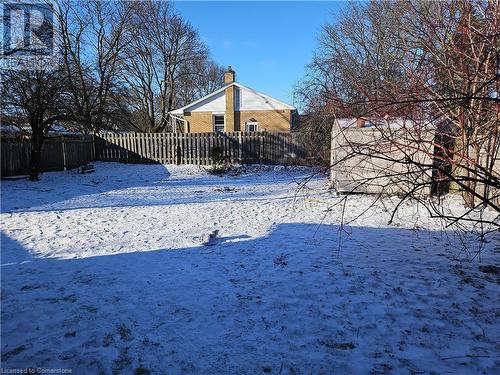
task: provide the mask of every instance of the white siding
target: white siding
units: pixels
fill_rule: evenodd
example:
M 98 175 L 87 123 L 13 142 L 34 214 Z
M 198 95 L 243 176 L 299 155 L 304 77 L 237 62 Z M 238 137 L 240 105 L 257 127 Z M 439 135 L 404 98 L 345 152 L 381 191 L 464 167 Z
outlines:
M 278 101 L 263 95 L 255 91 L 245 88 L 240 88 L 240 101 L 239 99 L 240 107 L 238 110 L 244 111 L 263 110 L 274 110 L 289 109 Z
M 192 112 L 199 112 L 203 111 L 216 112 L 220 112 L 224 113 L 226 108 L 225 92 L 223 91 L 206 99 L 186 109 L 187 111 Z

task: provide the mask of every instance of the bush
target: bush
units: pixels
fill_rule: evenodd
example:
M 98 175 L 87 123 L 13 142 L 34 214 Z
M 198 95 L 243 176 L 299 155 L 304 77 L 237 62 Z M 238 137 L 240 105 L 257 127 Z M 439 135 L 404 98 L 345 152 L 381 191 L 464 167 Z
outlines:
M 208 170 L 209 173 L 217 175 L 222 175 L 227 173 L 232 170 L 233 166 L 229 157 L 223 154 L 222 149 L 218 147 L 213 147 L 210 153 L 210 157 L 212 162 L 211 166 Z

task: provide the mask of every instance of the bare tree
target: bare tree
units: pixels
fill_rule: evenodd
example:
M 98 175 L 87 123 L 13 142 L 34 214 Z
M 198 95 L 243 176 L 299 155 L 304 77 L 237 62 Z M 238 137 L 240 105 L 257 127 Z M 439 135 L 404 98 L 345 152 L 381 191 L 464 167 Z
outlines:
M 391 175 L 391 181 L 408 181 L 402 195 L 403 199 L 417 199 L 428 191 L 439 195 L 447 192 L 449 187 L 461 191 L 470 212 L 486 206 L 500 213 L 499 199 L 500 185 L 498 160 L 499 152 L 499 105 L 500 7 L 498 2 L 472 2 L 454 1 L 438 2 L 402 1 L 352 4 L 337 23 L 325 26 L 319 41 L 318 50 L 298 91 L 311 113 L 325 117 L 362 117 L 368 118 L 379 136 L 368 142 L 346 142 L 349 148 L 337 162 L 344 162 L 348 159 L 368 160 L 372 163 L 383 161 L 393 166 L 385 172 Z M 445 214 L 440 206 L 427 202 L 426 207 L 435 215 L 448 218 L 452 223 L 465 219 L 464 215 Z M 405 119 L 396 131 L 387 123 L 394 118 Z M 371 179 L 359 176 L 359 184 L 375 183 Z M 430 177 L 423 180 L 414 177 L 423 175 Z M 425 161 L 415 155 L 428 155 Z M 387 147 L 398 152 L 387 152 Z M 341 128 L 339 136 L 344 137 Z M 429 138 L 429 132 L 435 135 Z
M 2 118 L 24 129 L 27 124 L 31 131 L 31 165 L 29 179 L 36 182 L 39 178 L 39 173 L 42 149 L 46 135 L 52 125 L 67 118 L 65 102 L 67 100 L 66 77 L 62 69 L 45 69 L 41 68 L 37 70 L 3 71 L 2 76 L 2 93 L 1 98 Z
M 495 163 L 499 155 L 499 94 L 500 34 L 500 6 L 498 2 L 455 2 L 443 3 L 411 3 L 411 17 L 406 17 L 407 30 L 417 30 L 411 33 L 407 32 L 401 42 L 402 47 L 412 52 L 410 57 L 419 57 L 421 65 L 430 67 L 419 71 L 410 64 L 407 75 L 421 87 L 409 93 L 398 93 L 398 102 L 414 102 L 424 111 L 432 114 L 432 118 L 442 123 L 437 130 L 440 139 L 451 139 L 450 145 L 438 143 L 439 155 L 444 162 L 439 171 L 446 179 L 449 174 L 445 167 L 452 166 L 451 182 L 462 191 L 467 207 L 474 208 L 478 205 L 487 205 L 500 212 L 500 206 L 497 202 L 500 187 L 499 172 Z M 437 18 L 441 23 L 430 22 Z M 422 31 L 422 25 L 427 26 Z
M 306 75 L 295 89 L 295 96 L 305 109 L 305 113 L 300 122 L 300 130 L 306 142 L 316 146 L 320 150 L 330 148 L 330 136 L 335 118 L 366 115 L 368 111 L 367 106 L 367 99 L 384 94 L 384 88 L 380 82 L 396 82 L 403 86 L 405 82 L 400 66 L 402 52 L 392 47 L 399 32 L 399 21 L 405 9 L 400 2 L 396 8 L 389 2 L 373 2 L 368 6 L 354 2 L 340 17 L 338 23 L 325 25 L 318 39 L 318 47 L 308 68 Z
M 134 121 L 140 120 L 139 125 L 131 124 L 143 131 L 158 132 L 164 131 L 168 127 L 169 114 L 179 103 L 179 92 L 189 93 L 192 97 L 193 92 L 185 89 L 185 82 L 192 81 L 191 90 L 203 79 L 207 79 L 204 87 L 211 88 L 212 75 L 217 83 L 220 78 L 220 72 L 208 63 L 208 51 L 195 30 L 174 11 L 171 3 L 167 2 L 149 0 L 141 2 L 134 3 L 134 11 L 130 26 L 130 42 L 125 49 L 126 55 L 124 62 L 124 73 L 122 77 L 124 84 L 130 94 L 129 100 L 122 104 L 123 109 L 136 114 Z
M 120 89 L 117 83 L 117 77 L 120 71 L 124 48 L 127 43 L 127 29 L 129 25 L 134 4 L 124 1 L 78 1 L 66 0 L 60 3 L 59 17 L 63 58 L 68 78 L 68 88 L 72 95 L 70 108 L 72 113 L 74 122 L 86 132 L 96 132 L 104 128 L 113 128 L 115 124 L 114 98 L 118 95 Z
M 207 57 L 194 62 L 197 64 L 191 68 L 193 74 L 183 74 L 181 76 L 176 95 L 176 107 L 181 107 L 212 92 L 221 87 L 224 83 L 224 76 L 225 68 L 210 60 Z

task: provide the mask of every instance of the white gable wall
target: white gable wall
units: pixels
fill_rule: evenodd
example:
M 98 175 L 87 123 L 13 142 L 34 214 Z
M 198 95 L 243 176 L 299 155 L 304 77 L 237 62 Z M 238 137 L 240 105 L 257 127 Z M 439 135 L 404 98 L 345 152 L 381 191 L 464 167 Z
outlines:
M 225 112 L 226 107 L 225 92 L 223 91 L 206 99 L 186 109 L 190 112 L 201 112 L 205 111 L 212 112 Z
M 237 111 L 246 111 L 269 110 L 276 110 L 289 109 L 279 102 L 273 99 L 263 95 L 257 92 L 247 88 L 238 88 L 239 96 L 239 101 L 235 99 L 235 103 L 239 103 L 239 108 L 236 108 Z

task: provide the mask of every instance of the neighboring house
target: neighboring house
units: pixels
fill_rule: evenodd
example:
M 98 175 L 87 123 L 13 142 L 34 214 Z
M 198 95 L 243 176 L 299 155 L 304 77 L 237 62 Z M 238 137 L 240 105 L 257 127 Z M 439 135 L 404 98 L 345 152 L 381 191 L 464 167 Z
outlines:
M 248 131 L 289 132 L 296 113 L 296 108 L 235 82 L 235 73 L 229 66 L 225 74 L 225 82 L 224 86 L 208 95 L 170 113 L 177 123 L 182 125 L 182 131 L 190 133 Z

